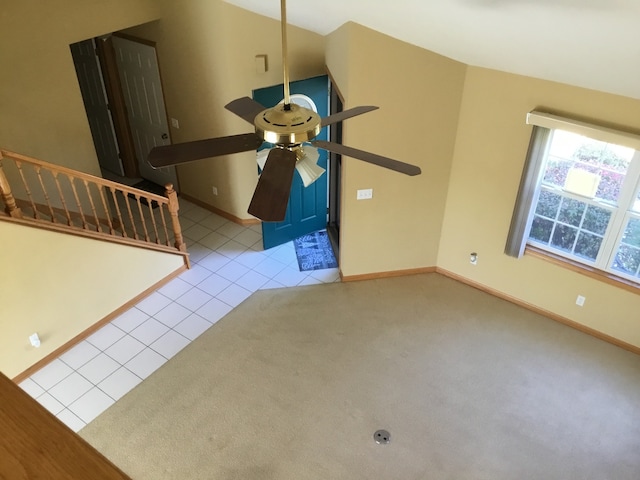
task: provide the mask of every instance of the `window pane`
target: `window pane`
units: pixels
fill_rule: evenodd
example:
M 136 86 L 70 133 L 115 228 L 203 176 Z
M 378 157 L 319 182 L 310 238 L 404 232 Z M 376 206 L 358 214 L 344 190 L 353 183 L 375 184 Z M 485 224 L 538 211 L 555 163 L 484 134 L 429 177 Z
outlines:
M 612 204 L 617 204 L 621 188 L 631 160 L 635 151 L 631 148 L 610 144 L 572 133 L 559 130 L 555 130 L 551 142 L 544 174 L 543 183 L 564 188 L 568 172 L 572 169 L 583 170 L 596 175 L 595 179 L 597 186 L 595 197 Z
M 587 205 L 583 202 L 567 198 L 563 198 L 558 219 L 560 222 L 567 223 L 573 226 L 579 226 L 581 222 L 583 214 Z
M 577 243 L 576 242 L 575 253 L 576 255 L 580 256 L 592 261 L 596 260 L 602 241 L 602 237 L 588 233 L 580 232 Z
M 530 233 L 530 238 L 546 244 L 549 242 L 554 222 L 550 220 L 544 219 L 540 217 L 536 216 L 533 221 Z
M 602 208 L 590 205 L 587 209 L 582 227 L 584 229 L 597 234 L 604 235 L 610 219 L 611 217 L 611 212 Z
M 612 268 L 632 276 L 638 276 L 638 269 L 640 265 L 640 249 L 623 245 L 619 249 L 613 264 Z
M 538 203 L 536 207 L 535 213 L 539 215 L 554 219 L 556 218 L 558 209 L 562 198 L 560 195 L 550 192 L 546 191 L 542 191 L 539 196 Z
M 640 220 L 632 218 L 629 221 L 623 235 L 622 242 L 624 244 L 636 247 L 640 247 Z
M 573 250 L 573 246 L 575 241 L 578 230 L 574 228 L 564 225 L 557 224 L 552 237 L 551 245 L 557 248 L 570 252 Z

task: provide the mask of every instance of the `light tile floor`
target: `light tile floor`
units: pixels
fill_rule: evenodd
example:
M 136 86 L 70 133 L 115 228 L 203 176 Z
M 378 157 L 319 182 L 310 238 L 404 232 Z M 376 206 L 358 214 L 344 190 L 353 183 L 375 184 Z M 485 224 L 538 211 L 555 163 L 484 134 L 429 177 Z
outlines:
M 334 282 L 339 281 L 338 269 L 331 269 L 303 272 L 299 270 L 292 242 L 263 251 L 260 225 L 243 227 L 186 201 L 181 201 L 180 217 L 184 235 L 191 256 L 192 268 L 180 275 L 21 383 L 21 387 L 74 431 L 81 429 L 257 290 Z

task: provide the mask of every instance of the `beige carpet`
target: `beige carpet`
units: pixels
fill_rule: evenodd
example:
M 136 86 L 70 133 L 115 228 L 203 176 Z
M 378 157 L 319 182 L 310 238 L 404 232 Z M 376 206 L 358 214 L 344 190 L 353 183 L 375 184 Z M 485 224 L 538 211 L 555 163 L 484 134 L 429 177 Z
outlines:
M 441 276 L 430 274 L 397 278 L 266 291 L 255 294 L 85 428 L 80 434 L 136 479 L 296 479 L 492 479 L 640 479 L 640 357 Z M 376 445 L 372 434 L 383 427 L 392 437 L 389 445 Z

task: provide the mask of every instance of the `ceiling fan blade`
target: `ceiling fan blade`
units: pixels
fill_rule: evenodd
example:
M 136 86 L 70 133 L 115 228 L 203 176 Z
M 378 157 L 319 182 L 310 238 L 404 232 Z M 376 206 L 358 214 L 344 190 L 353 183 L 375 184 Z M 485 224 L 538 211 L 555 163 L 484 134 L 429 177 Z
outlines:
M 254 123 L 254 118 L 260 113 L 266 109 L 264 106 L 249 97 L 243 97 L 232 101 L 225 106 L 225 108 L 243 119 L 253 125 Z
M 380 108 L 376 106 L 359 106 L 349 109 L 345 110 L 341 112 L 330 115 L 322 119 L 321 127 L 322 127 L 342 121 L 349 118 L 369 112 Z
M 286 212 L 296 161 L 296 154 L 289 150 L 281 148 L 275 148 L 270 151 L 264 168 L 261 174 L 255 191 L 247 212 L 262 220 L 269 222 L 278 222 L 284 220 Z
M 411 176 L 419 175 L 422 171 L 418 166 L 398 161 L 393 159 L 357 149 L 332 142 L 317 140 L 313 140 L 312 144 L 335 153 L 351 157 L 379 166 L 393 170 Z
M 256 150 L 264 141 L 254 133 L 250 133 L 209 139 L 163 146 L 154 147 L 150 152 L 147 160 L 150 165 L 155 168 L 159 168 L 188 162 L 205 158 L 230 154 L 252 150 Z

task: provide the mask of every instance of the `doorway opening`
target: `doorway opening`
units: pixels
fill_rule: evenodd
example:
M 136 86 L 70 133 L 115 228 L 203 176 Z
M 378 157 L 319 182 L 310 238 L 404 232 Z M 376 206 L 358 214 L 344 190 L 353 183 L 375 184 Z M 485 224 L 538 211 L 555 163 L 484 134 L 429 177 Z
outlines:
M 180 190 L 175 167 L 154 169 L 145 161 L 152 147 L 171 144 L 158 61 L 154 43 L 116 33 L 71 44 L 70 48 L 97 156 L 104 177 L 129 185 L 140 186 L 155 193 L 164 192 L 164 185 L 171 182 L 175 189 Z

